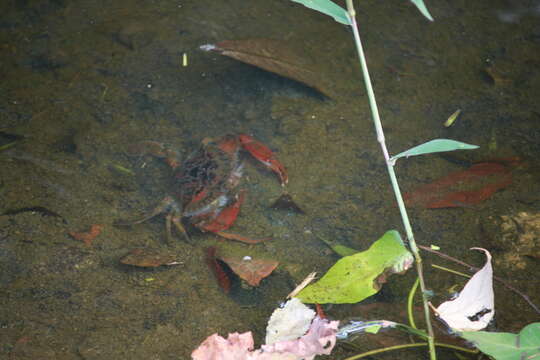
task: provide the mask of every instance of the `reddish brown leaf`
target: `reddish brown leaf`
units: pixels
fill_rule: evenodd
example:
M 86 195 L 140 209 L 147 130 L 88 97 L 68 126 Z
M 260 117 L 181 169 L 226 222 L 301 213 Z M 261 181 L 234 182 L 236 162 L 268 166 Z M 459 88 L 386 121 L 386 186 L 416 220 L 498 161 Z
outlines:
M 512 184 L 511 167 L 518 163 L 514 161 L 508 161 L 502 159 L 499 161 L 492 161 L 479 163 L 472 165 L 469 169 L 452 173 L 429 184 L 421 186 L 411 192 L 404 194 L 405 203 L 410 206 L 422 206 L 428 208 L 436 208 L 463 207 L 477 204 L 489 198 L 496 192 Z
M 206 45 L 200 48 L 204 50 L 211 50 L 240 61 L 297 81 L 315 89 L 321 93 L 328 97 L 332 97 L 320 71 L 315 70 L 314 65 L 310 63 L 308 56 L 293 48 L 287 43 L 283 41 L 268 39 L 249 39 L 245 40 L 225 40 L 214 45 Z
M 235 273 L 241 278 L 247 281 L 248 284 L 252 286 L 258 286 L 262 279 L 270 275 L 279 264 L 276 260 L 253 259 L 249 257 L 240 258 L 228 257 L 221 257 L 220 259 L 228 265 L 234 273 Z
M 214 274 L 218 283 L 221 288 L 225 293 L 229 293 L 231 286 L 231 280 L 225 270 L 223 265 L 219 261 L 216 256 L 216 251 L 217 251 L 215 247 L 207 247 L 206 250 L 206 260 L 209 267 Z

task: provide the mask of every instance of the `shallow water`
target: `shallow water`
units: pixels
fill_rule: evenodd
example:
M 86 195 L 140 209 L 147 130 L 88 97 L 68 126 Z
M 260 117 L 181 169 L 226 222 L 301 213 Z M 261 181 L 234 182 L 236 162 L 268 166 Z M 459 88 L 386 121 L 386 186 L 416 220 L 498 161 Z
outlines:
M 0 359 L 188 359 L 192 350 L 210 334 L 253 330 L 257 342 L 262 341 L 268 316 L 290 290 L 311 271 L 323 272 L 338 259 L 314 234 L 363 250 L 387 230 L 402 227 L 369 114 L 369 109 L 348 28 L 290 1 L 173 1 L 121 1 L 11 0 L 0 5 L 1 47 L 0 170 Z M 481 245 L 493 252 L 495 271 L 540 304 L 539 261 L 526 256 L 510 263 L 509 252 L 497 243 L 498 232 L 486 231 L 486 224 L 498 216 L 539 210 L 540 198 L 538 159 L 540 152 L 540 29 L 533 2 L 477 1 L 433 1 L 427 4 L 436 20 L 429 24 L 408 2 L 359 2 L 358 18 L 390 151 L 396 153 L 433 138 L 450 138 L 482 146 L 479 150 L 451 154 L 452 158 L 434 155 L 399 161 L 396 168 L 404 192 L 461 168 L 458 162 L 520 156 L 525 164 L 515 171 L 513 184 L 477 206 L 442 210 L 410 209 L 417 242 L 427 245 L 436 243 L 448 254 L 477 265 L 483 264 L 483 257 L 466 249 Z M 289 191 L 306 212 L 305 216 L 268 207 L 282 192 L 276 177 L 249 159 L 243 184 L 248 196 L 232 232 L 253 237 L 272 236 L 272 240 L 255 246 L 223 241 L 210 234 L 194 234 L 194 246 L 179 236 L 174 244 L 166 244 L 163 216 L 127 229 L 112 227 L 114 219 L 133 218 L 154 207 L 171 189 L 170 169 L 157 158 L 127 156 L 128 146 L 149 139 L 169 144 L 185 156 L 205 137 L 231 133 L 250 133 L 270 146 L 289 170 Z M 201 44 L 244 38 L 269 38 L 286 40 L 313 60 L 315 70 L 328 80 L 335 99 L 325 99 L 303 85 L 225 57 L 197 49 Z M 221 254 L 272 258 L 281 262 L 278 271 L 253 290 L 236 288 L 231 295 L 223 294 L 204 261 L 204 247 L 216 245 Z M 514 332 L 540 317 L 519 297 L 496 284 L 497 329 Z M 389 320 L 404 321 L 405 298 L 416 276 L 410 270 L 406 275 L 392 277 L 376 300 Z M 177 254 L 180 266 L 147 270 L 123 266 L 118 260 L 134 247 L 165 248 Z M 431 262 L 462 270 L 458 266 L 425 254 L 427 283 L 442 299 L 449 288 L 463 279 L 429 268 Z M 376 306 L 342 305 L 326 309 L 333 318 L 378 317 Z M 103 232 L 88 246 L 70 237 L 67 233 L 85 231 L 93 224 L 103 224 Z M 453 126 L 445 129 L 443 122 L 458 108 L 464 111 Z M 399 357 L 418 359 L 425 351 L 406 350 Z M 341 359 L 356 353 L 340 347 L 331 358 Z M 359 342 L 366 349 L 385 345 L 371 338 Z M 186 52 L 189 66 L 182 66 L 182 54 Z M 455 356 L 441 351 L 441 359 Z

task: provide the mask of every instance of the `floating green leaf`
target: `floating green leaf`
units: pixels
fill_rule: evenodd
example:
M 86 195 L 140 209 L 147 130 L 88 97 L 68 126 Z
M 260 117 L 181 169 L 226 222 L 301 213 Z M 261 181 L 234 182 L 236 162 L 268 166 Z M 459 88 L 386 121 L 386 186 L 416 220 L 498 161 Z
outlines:
M 519 334 L 496 332 L 474 331 L 458 333 L 460 336 L 469 341 L 473 342 L 478 349 L 497 360 L 507 360 L 536 359 L 540 354 L 540 323 L 533 323 L 524 327 Z
M 444 152 L 458 150 L 466 150 L 475 149 L 479 148 L 479 146 L 467 144 L 462 142 L 457 141 L 448 139 L 435 139 L 414 147 L 401 153 L 395 155 L 390 159 L 395 161 L 399 158 L 439 152 Z
M 297 296 L 303 303 L 356 303 L 378 292 L 381 286 L 385 282 L 388 275 L 405 271 L 410 267 L 414 259 L 412 254 L 405 247 L 398 232 L 393 230 L 387 232 L 371 246 L 368 250 L 344 257 L 335 263 L 318 282 L 303 289 Z
M 347 25 L 352 25 L 348 17 L 346 10 L 329 0 L 292 0 L 292 1 L 303 4 L 305 6 L 325 14 L 334 18 L 334 20 L 342 24 Z
M 434 21 L 433 17 L 432 17 L 424 3 L 423 0 L 411 0 L 411 1 L 418 9 L 422 14 L 424 16 L 429 20 L 432 21 Z

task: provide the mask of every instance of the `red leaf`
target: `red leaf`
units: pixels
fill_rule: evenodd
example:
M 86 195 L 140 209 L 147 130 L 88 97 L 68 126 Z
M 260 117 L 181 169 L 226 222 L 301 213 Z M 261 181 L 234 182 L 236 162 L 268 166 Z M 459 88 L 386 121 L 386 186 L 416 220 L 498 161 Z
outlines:
M 408 193 L 404 194 L 405 203 L 410 206 L 422 206 L 428 208 L 436 208 L 463 207 L 477 204 L 489 198 L 496 192 L 508 186 L 512 183 L 511 168 L 519 163 L 514 159 L 502 159 L 498 160 L 473 164 L 469 169 L 452 173 L 429 184 L 424 185 Z
M 260 281 L 264 278 L 270 275 L 279 264 L 276 260 L 254 259 L 247 257 L 242 258 L 230 257 L 221 257 L 220 259 L 228 265 L 234 273 L 247 282 L 250 286 L 259 286 Z
M 206 250 L 206 260 L 209 267 L 214 274 L 219 285 L 224 292 L 227 293 L 230 291 L 231 285 L 231 281 L 228 275 L 223 267 L 222 263 L 220 263 L 216 256 L 216 247 L 207 247 Z

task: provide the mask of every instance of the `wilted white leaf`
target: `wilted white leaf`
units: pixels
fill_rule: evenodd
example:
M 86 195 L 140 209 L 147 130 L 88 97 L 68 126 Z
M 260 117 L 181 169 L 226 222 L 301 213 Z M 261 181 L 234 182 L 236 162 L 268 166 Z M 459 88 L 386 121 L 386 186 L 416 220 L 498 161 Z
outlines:
M 312 321 L 316 314 L 314 311 L 305 305 L 297 298 L 290 299 L 282 308 L 275 309 L 268 322 L 265 344 L 269 345 L 281 341 L 294 340 L 304 335 L 310 327 Z
M 447 323 L 449 327 L 456 331 L 477 331 L 485 328 L 494 316 L 494 297 L 492 280 L 493 272 L 491 262 L 491 254 L 486 249 L 478 248 L 470 248 L 482 251 L 486 254 L 487 261 L 483 268 L 473 275 L 456 299 L 442 303 L 436 310 L 438 316 Z

